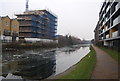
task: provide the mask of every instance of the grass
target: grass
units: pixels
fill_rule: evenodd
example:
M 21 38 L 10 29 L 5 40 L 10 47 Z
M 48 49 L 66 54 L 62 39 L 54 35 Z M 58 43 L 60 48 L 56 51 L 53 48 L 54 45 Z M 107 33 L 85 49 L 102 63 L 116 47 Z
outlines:
M 88 55 L 83 58 L 76 66 L 74 70 L 73 70 L 69 73 L 59 78 L 62 79 L 90 79 L 96 63 L 96 54 L 93 48 L 91 46 L 90 49 L 91 50 Z
M 0 56 L 0 77 L 2 74 L 2 65 L 1 67 L 2 63 L 2 58 Z
M 98 47 L 103 50 L 107 53 L 114 59 L 120 63 L 120 52 L 117 51 L 106 47 Z

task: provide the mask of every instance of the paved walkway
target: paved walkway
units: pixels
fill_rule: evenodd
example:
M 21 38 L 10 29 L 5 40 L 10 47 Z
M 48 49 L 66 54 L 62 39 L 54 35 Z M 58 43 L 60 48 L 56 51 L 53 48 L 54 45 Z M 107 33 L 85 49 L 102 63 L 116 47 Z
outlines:
M 105 52 L 95 46 L 92 47 L 95 49 L 96 53 L 97 62 L 95 68 L 93 72 L 91 80 L 92 79 L 118 79 L 118 62 L 117 62 L 113 59 L 111 58 L 113 57 L 111 57 Z

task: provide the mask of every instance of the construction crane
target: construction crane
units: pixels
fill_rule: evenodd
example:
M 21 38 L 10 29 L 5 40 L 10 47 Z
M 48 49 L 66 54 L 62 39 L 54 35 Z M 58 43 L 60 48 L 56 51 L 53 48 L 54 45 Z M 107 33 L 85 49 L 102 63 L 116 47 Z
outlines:
M 26 10 L 24 11 L 28 11 L 28 6 L 29 8 L 28 4 L 29 0 L 26 0 Z

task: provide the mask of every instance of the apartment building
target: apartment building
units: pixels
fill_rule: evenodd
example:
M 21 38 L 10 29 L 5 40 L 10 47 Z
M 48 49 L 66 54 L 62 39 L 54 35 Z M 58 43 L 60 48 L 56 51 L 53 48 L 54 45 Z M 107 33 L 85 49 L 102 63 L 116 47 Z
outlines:
M 1 31 L 1 38 L 2 42 L 11 42 L 17 40 L 18 40 L 19 24 L 18 21 L 15 19 L 10 19 L 9 16 L 4 16 L 6 17 L 1 17 L 1 27 L 0 25 Z M 14 33 L 14 34 L 13 35 L 13 33 Z M 16 34 L 16 35 L 15 36 L 15 34 Z
M 57 27 L 57 16 L 51 12 L 47 10 L 32 10 L 30 11 L 26 11 L 22 14 L 16 14 L 17 18 L 17 20 L 18 20 L 20 24 L 20 28 L 19 35 L 20 40 L 24 40 L 35 41 L 45 40 L 44 41 L 54 40 L 56 39 Z
M 105 0 L 102 5 L 101 8 L 100 12 L 99 13 L 99 40 L 101 43 L 102 44 L 105 46 L 107 46 L 111 47 L 116 48 L 118 49 L 120 45 L 120 2 L 117 0 Z
M 2 19 L 0 15 L 0 38 L 1 40 L 1 36 L 2 26 Z
M 2 44 L 1 38 L 2 26 L 2 19 L 0 15 L 0 48 L 2 48 L 1 45 L 2 47 L 1 43 Z M 1 54 L 1 50 L 0 52 Z

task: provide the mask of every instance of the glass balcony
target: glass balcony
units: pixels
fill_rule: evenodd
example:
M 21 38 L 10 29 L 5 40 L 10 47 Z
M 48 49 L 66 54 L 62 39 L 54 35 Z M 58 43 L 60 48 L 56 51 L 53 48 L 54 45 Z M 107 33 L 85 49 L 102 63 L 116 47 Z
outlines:
M 113 38 L 118 36 L 118 31 L 116 31 L 112 33 L 112 36 Z
M 104 37 L 101 37 L 101 41 L 103 38 Z
M 106 39 L 109 38 L 109 33 L 107 36 L 106 34 Z
M 115 6 L 115 7 L 117 11 L 120 7 L 120 2 Z
M 115 20 L 114 18 L 113 25 L 113 26 L 118 25 L 116 24 L 120 23 L 120 16 L 118 16 Z

